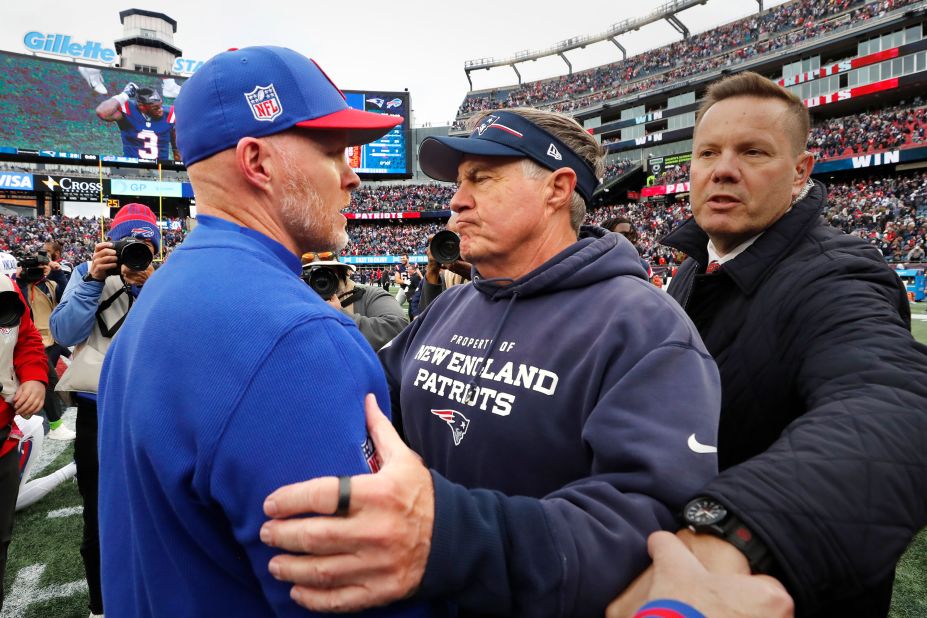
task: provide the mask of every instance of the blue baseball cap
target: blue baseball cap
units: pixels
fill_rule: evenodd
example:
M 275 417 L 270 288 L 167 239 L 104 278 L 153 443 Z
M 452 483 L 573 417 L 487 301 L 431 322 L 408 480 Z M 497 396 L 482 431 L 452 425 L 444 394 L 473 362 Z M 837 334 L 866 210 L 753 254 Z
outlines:
M 589 205 L 595 190 L 600 183 L 592 166 L 556 137 L 517 113 L 502 111 L 496 111 L 484 117 L 479 126 L 467 137 L 427 137 L 422 143 L 419 150 L 419 161 L 422 172 L 437 181 L 456 182 L 460 162 L 467 155 L 490 157 L 508 157 L 529 158 L 545 168 L 555 170 L 565 167 L 573 169 L 577 177 L 576 190 Z
M 347 130 L 350 145 L 361 145 L 378 139 L 402 122 L 401 116 L 356 110 L 349 107 L 343 94 L 313 60 L 287 48 L 268 46 L 258 46 L 226 51 L 215 56 L 198 69 L 183 85 L 174 105 L 178 146 L 186 166 L 235 146 L 241 138 L 268 136 L 296 127 L 318 130 Z

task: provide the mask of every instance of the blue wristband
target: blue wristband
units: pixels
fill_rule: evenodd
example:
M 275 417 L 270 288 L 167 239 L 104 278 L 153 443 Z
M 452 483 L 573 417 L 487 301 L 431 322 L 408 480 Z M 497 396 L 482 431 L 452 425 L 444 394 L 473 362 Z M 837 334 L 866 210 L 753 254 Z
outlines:
M 642 606 L 634 616 L 634 618 L 706 618 L 703 614 L 694 608 L 685 603 L 679 601 L 667 599 L 657 599 L 649 602 Z

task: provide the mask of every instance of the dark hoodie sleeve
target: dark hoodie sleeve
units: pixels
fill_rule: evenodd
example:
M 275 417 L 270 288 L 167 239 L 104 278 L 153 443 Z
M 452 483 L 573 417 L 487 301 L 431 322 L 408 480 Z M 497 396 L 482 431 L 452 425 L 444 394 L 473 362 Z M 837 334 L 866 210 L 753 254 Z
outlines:
M 429 598 L 451 598 L 465 611 L 522 616 L 603 616 L 606 605 L 648 565 L 646 539 L 653 530 L 678 528 L 675 515 L 687 499 L 717 474 L 717 460 L 709 445 L 716 444 L 720 386 L 716 365 L 696 341 L 658 343 L 641 354 L 622 354 L 622 362 L 611 365 L 595 405 L 586 418 L 581 437 L 589 446 L 592 473 L 538 500 L 462 487 L 432 472 L 435 490 L 435 518 L 431 553 L 419 594 Z

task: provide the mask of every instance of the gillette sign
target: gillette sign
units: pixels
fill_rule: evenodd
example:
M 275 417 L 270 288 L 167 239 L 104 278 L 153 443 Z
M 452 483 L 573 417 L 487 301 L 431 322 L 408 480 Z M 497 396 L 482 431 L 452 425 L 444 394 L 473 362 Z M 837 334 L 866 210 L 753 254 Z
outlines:
M 71 36 L 62 34 L 46 34 L 36 31 L 29 31 L 22 40 L 26 48 L 34 52 L 39 52 L 108 63 L 114 62 L 117 58 L 116 52 L 112 49 L 102 47 L 102 43 L 93 41 L 82 43 L 72 41 Z

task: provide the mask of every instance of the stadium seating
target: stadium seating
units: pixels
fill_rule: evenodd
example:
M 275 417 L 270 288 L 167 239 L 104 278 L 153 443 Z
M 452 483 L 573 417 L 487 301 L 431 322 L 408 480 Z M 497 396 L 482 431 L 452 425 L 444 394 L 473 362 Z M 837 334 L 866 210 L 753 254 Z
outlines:
M 687 77 L 722 67 L 733 66 L 753 57 L 784 48 L 834 30 L 872 18 L 890 10 L 911 4 L 917 0 L 879 0 L 867 3 L 862 0 L 795 0 L 772 8 L 763 14 L 751 16 L 690 37 L 685 40 L 639 54 L 618 62 L 560 77 L 527 83 L 521 86 L 469 93 L 459 108 L 455 128 L 463 128 L 464 118 L 476 111 L 519 106 L 542 107 L 567 112 L 681 80 Z
M 365 183 L 352 194 L 352 201 L 347 211 L 356 213 L 377 212 L 391 212 L 437 210 L 448 210 L 450 201 L 455 189 L 453 185 L 445 183 L 379 185 L 374 183 Z
M 893 149 L 901 149 L 925 144 L 927 140 L 927 109 L 923 105 L 923 100 L 919 100 L 911 107 L 900 106 L 883 108 L 873 112 L 826 120 L 813 126 L 809 142 L 809 149 L 816 154 L 818 160 L 868 154 Z

